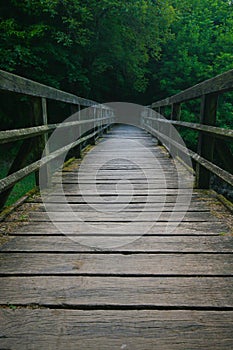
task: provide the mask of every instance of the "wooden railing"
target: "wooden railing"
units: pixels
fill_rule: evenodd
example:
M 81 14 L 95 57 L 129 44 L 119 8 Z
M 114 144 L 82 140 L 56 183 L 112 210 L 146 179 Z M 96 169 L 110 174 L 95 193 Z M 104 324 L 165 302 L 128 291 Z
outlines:
M 150 109 L 142 116 L 142 126 L 147 130 L 159 138 L 161 142 L 167 146 L 171 145 L 182 153 L 190 156 L 196 163 L 196 187 L 207 190 L 210 186 L 210 180 L 211 174 L 214 174 L 232 186 L 233 186 L 233 155 L 225 141 L 233 141 L 233 130 L 216 127 L 216 119 L 218 102 L 218 98 L 220 94 L 233 90 L 233 70 L 230 71 L 203 82 L 173 96 L 157 102 L 153 103 L 148 107 L 152 109 L 157 113 L 150 113 Z M 192 129 L 199 132 L 197 152 L 191 150 L 178 143 L 168 135 L 166 135 L 162 132 L 168 122 L 171 125 Z M 182 103 L 201 98 L 200 118 L 198 123 L 193 123 L 182 121 L 180 119 Z M 215 150 L 218 154 L 218 156 L 224 166 L 225 170 L 213 163 Z M 171 107 L 170 116 L 165 119 L 160 116 L 165 116 L 165 108 Z M 232 126 L 233 124 L 233 115 L 232 117 Z
M 30 174 L 35 172 L 37 185 L 39 184 L 38 175 L 39 170 L 43 165 L 47 178 L 47 183 L 49 183 L 51 177 L 49 165 L 50 161 L 58 157 L 71 149 L 76 149 L 76 156 L 81 158 L 81 150 L 85 142 L 95 143 L 96 138 L 102 135 L 103 131 L 109 128 L 114 121 L 114 114 L 112 110 L 104 105 L 56 89 L 15 75 L 4 71 L 0 71 L 0 90 L 11 92 L 28 96 L 32 107 L 31 120 L 32 127 L 10 130 L 0 131 L 0 144 L 9 143 L 21 140 L 23 141 L 11 166 L 6 177 L 0 180 L 0 208 L 4 206 L 11 191 L 15 184 Z M 48 140 L 49 134 L 57 128 L 70 128 L 74 127 L 79 128 L 79 138 L 72 142 L 51 153 L 47 148 L 45 156 L 41 158 L 42 153 Z M 75 121 L 71 121 L 62 123 L 50 124 L 48 122 L 47 100 L 52 100 L 70 104 L 70 113 L 75 115 Z M 26 158 L 32 153 L 35 160 L 26 166 Z M 89 132 L 82 134 L 82 125 L 88 124 L 88 128 Z M 82 113 L 81 108 L 89 107 L 86 113 Z M 82 116 L 85 115 L 85 120 Z

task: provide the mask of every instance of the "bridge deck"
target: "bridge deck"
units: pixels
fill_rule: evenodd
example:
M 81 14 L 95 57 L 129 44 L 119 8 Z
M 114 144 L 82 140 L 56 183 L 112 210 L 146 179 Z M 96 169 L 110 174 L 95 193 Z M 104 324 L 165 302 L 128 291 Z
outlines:
M 63 187 L 72 210 L 78 217 L 70 214 L 58 185 L 59 177 L 54 177 L 55 191 L 47 197 L 48 213 L 46 213 L 40 197 L 34 196 L 9 217 L 3 228 L 8 231 L 9 242 L 2 245 L 0 255 L 1 277 L 1 318 L 0 349 L 178 349 L 229 349 L 233 347 L 233 302 L 232 255 L 233 239 L 228 224 L 229 216 L 221 204 L 204 192 L 194 190 L 188 211 L 180 224 L 180 216 L 185 213 L 189 190 L 185 182 L 181 185 L 180 206 L 173 208 L 177 198 L 177 179 L 174 163 L 152 137 L 143 131 L 132 127 L 116 126 L 86 156 L 80 170 L 81 177 L 77 180 L 78 168 L 76 163 L 63 172 Z M 93 173 L 97 169 L 97 192 L 95 192 Z M 62 234 L 59 227 L 68 231 L 67 235 Z M 173 209 L 172 220 L 168 222 Z M 54 223 L 49 220 L 52 214 Z

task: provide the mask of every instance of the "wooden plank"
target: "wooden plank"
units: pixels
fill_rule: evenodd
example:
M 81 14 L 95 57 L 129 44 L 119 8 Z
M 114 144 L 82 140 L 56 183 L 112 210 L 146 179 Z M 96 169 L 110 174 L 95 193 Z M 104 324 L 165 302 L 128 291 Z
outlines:
M 131 192 L 131 190 L 126 188 L 127 189 L 119 191 L 119 195 L 129 195 L 127 194 L 138 195 L 148 196 L 155 195 L 164 195 L 166 198 L 166 195 L 176 195 L 179 193 L 184 195 L 190 193 L 190 189 L 189 188 L 173 189 L 168 189 L 164 188 L 160 189 L 149 189 L 148 191 L 142 190 L 136 190 Z M 87 195 L 93 196 L 93 190 L 85 189 L 87 190 L 81 191 L 74 185 L 65 184 L 64 183 L 63 188 L 66 194 L 80 195 L 84 196 L 85 195 L 89 196 Z M 98 196 L 105 195 L 111 195 L 118 194 L 116 190 L 114 194 L 114 191 L 106 189 L 107 190 L 102 190 L 98 191 Z M 57 192 L 55 187 L 54 190 L 53 194 L 55 195 L 59 195 L 62 193 L 57 190 Z
M 177 254 L 135 254 L 127 255 L 114 253 L 110 254 L 64 254 L 60 253 L 52 254 L 29 253 L 25 254 L 19 253 L 0 253 L 1 272 L 2 276 L 7 274 L 12 275 L 18 274 L 27 275 L 33 274 L 46 275 L 53 275 L 68 274 L 72 275 L 89 274 L 108 275 L 110 274 L 123 276 L 131 274 L 142 275 L 151 275 L 155 276 L 162 275 L 192 275 L 210 275 L 233 276 L 233 255 L 231 254 Z
M 42 306 L 63 306 L 75 308 L 82 305 L 95 306 L 114 306 L 118 308 L 123 305 L 128 306 L 140 307 L 151 306 L 155 308 L 162 307 L 183 307 L 195 308 L 206 307 L 211 308 L 216 307 L 220 308 L 229 307 L 233 308 L 233 296 L 232 292 L 233 284 L 233 278 L 217 278 L 211 277 L 205 278 L 201 277 L 191 278 L 184 277 L 180 278 L 176 277 L 172 278 L 160 277 L 156 278 L 152 277 L 129 277 L 125 278 L 117 277 L 55 277 L 51 276 L 47 277 L 33 277 L 2 277 L 1 284 L 0 304 L 26 305 L 31 304 Z
M 163 253 L 167 252 L 174 253 L 180 252 L 199 253 L 233 252 L 233 236 L 229 235 L 219 236 L 144 236 L 129 244 L 111 249 L 112 252 L 137 253 L 145 253 L 149 252 L 154 253 Z M 0 249 L 1 252 L 56 252 L 60 253 L 67 252 L 65 253 L 80 252 L 94 252 L 98 253 L 98 251 L 94 248 L 80 244 L 64 236 L 28 236 L 12 237 L 11 241 L 3 245 Z M 108 252 L 110 250 L 101 250 L 100 253 Z M 116 242 L 118 238 L 116 235 Z
M 18 350 L 25 349 L 39 350 L 44 349 L 67 349 L 71 350 L 82 349 L 100 349 L 107 350 L 111 349 L 148 350 L 185 350 L 189 349 L 196 350 L 202 349 L 209 350 L 229 350 L 233 347 L 232 322 L 233 311 L 196 311 L 170 310 L 166 311 L 150 310 L 101 310 L 77 310 L 19 309 L 13 310 L 3 309 L 1 313 L 1 335 L 0 344 L 1 348 Z
M 117 222 L 122 223 L 126 222 L 133 221 L 133 223 L 140 222 L 148 222 L 152 223 L 157 222 L 176 222 L 176 221 L 180 222 L 182 217 L 182 222 L 219 222 L 220 220 L 216 217 L 205 212 L 175 212 L 163 212 L 161 207 L 161 211 L 154 212 L 152 211 L 149 212 L 142 210 L 138 212 L 125 212 L 124 210 L 113 212 L 100 212 L 97 210 L 80 212 L 80 211 L 75 212 L 71 212 L 69 206 L 66 211 L 35 212 L 31 212 L 27 213 L 27 217 L 28 221 L 48 222 L 48 221 L 69 223 L 67 222 L 75 222 L 80 223 L 80 221 L 91 222 Z M 14 221 L 18 221 L 18 218 L 11 217 L 8 218 L 8 222 Z
M 110 178 L 105 180 L 100 178 L 96 180 L 88 179 L 84 179 L 79 181 L 76 179 L 63 178 L 62 181 L 60 179 L 53 181 L 53 184 L 59 184 L 62 182 L 62 184 L 74 184 L 74 187 L 79 187 L 83 190 L 86 186 L 86 188 L 93 188 L 94 190 L 99 189 L 108 189 L 116 190 L 117 186 L 121 187 L 131 184 L 134 190 L 140 189 L 144 189 L 146 192 L 151 189 L 163 188 L 168 189 L 189 188 L 193 189 L 191 179 L 182 181 L 182 185 L 181 183 L 179 187 L 179 180 L 175 179 L 172 181 L 166 181 L 166 179 L 160 179 L 152 181 L 148 181 L 143 179 L 139 180 L 135 179 L 136 180 L 131 180 L 123 178 L 115 179 L 111 180 Z
M 189 212 L 206 212 L 210 213 L 208 207 L 208 203 L 199 202 L 191 203 L 187 209 L 187 205 L 182 203 L 177 207 L 173 204 L 169 203 L 165 203 L 164 206 L 159 203 L 150 202 L 146 204 L 146 203 L 129 203 L 125 202 L 125 206 L 123 207 L 122 204 L 111 202 L 106 203 L 98 203 L 98 211 L 113 211 L 122 210 L 122 207 L 125 212 L 135 212 L 145 209 L 145 204 L 146 206 L 146 211 L 156 212 L 161 211 L 165 212 L 178 211 L 178 212 L 187 210 Z M 67 208 L 64 204 L 60 203 L 56 203 L 56 205 L 48 203 L 46 203 L 47 208 L 52 208 L 53 211 L 74 211 L 76 212 L 93 211 L 97 210 L 88 204 L 84 203 L 76 204 L 72 204 Z M 44 204 L 37 203 L 39 204 L 26 203 L 21 206 L 20 207 L 17 212 L 30 212 L 35 209 L 38 212 L 44 212 L 45 210 Z M 218 211 L 223 211 L 222 205 L 218 205 Z
M 46 198 L 46 203 L 53 202 L 59 203 L 63 203 L 67 201 L 69 203 L 86 203 L 85 198 L 79 195 L 66 194 L 66 198 L 63 196 L 58 194 L 56 195 L 51 195 Z M 150 195 L 150 203 L 175 203 L 177 199 L 177 195 L 159 195 Z M 116 201 L 117 194 L 113 195 L 103 195 L 99 197 L 93 196 L 88 196 L 88 203 L 100 203 L 101 200 L 106 201 L 106 205 L 110 201 Z M 131 199 L 130 203 L 148 203 L 148 195 L 133 195 L 132 199 Z M 120 201 L 118 198 L 118 203 L 128 203 L 128 197 L 120 193 Z M 41 203 L 41 198 L 29 198 L 27 202 L 34 203 Z M 185 194 L 180 196 L 182 200 L 183 198 L 183 203 L 187 203 L 189 197 Z M 179 203 L 182 204 L 182 202 Z
M 18 227 L 8 233 L 10 235 L 38 235 L 42 234 L 47 235 L 56 235 L 64 233 L 71 235 L 82 235 L 86 236 L 98 233 L 100 235 L 105 236 L 118 235 L 120 236 L 129 234 L 139 236 L 146 234 L 153 235 L 217 235 L 230 233 L 229 227 L 227 227 L 223 222 L 181 222 L 177 227 L 177 223 L 170 223 L 154 223 L 150 229 L 145 229 L 145 223 L 137 223 L 131 227 L 130 233 L 129 230 L 130 227 L 126 224 L 112 223 L 103 223 L 99 222 L 93 223 L 88 227 L 81 222 L 77 226 L 77 223 L 67 222 L 64 225 L 60 224 L 61 232 L 52 222 L 45 222 L 33 221 L 35 222 L 20 221 Z

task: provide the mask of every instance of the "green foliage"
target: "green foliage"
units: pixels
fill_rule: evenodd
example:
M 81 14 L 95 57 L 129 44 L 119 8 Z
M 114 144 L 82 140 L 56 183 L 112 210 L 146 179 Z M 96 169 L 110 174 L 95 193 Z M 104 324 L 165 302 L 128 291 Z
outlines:
M 147 104 L 176 93 L 197 83 L 233 68 L 233 2 L 229 0 L 102 0 L 9 0 L 0 2 L 0 68 L 93 100 L 104 101 L 126 101 Z M 7 101 L 5 94 L 1 100 L 0 112 L 1 128 L 26 127 L 28 122 L 28 108 L 19 107 L 20 103 L 14 103 L 14 109 Z M 232 100 L 233 93 L 220 97 L 217 125 L 228 128 L 233 128 L 232 116 L 233 110 Z M 200 114 L 200 102 L 183 106 L 182 120 L 197 122 Z M 181 133 L 189 148 L 195 149 L 197 144 L 197 132 L 181 128 Z M 21 184 L 23 188 L 22 193 L 32 184 L 32 180 L 25 179 Z
M 229 1 L 223 0 L 176 0 L 172 1 L 176 15 L 176 19 L 172 25 L 172 29 L 173 37 L 163 46 L 162 62 L 158 69 L 156 69 L 157 84 L 160 95 L 167 96 L 180 91 L 199 82 L 233 68 L 233 53 L 232 49 L 233 37 L 233 5 Z
M 2 34 L 0 47 L 1 51 L 0 62 L 0 68 L 14 72 L 41 82 L 92 98 L 100 100 L 114 98 L 125 98 L 135 93 L 143 92 L 148 84 L 147 72 L 148 74 L 147 64 L 150 58 L 157 60 L 161 52 L 161 46 L 169 35 L 169 27 L 175 14 L 168 0 L 155 2 L 151 0 L 130 0 L 122 2 L 111 0 L 98 1 L 94 0 L 25 0 L 19 1 L 12 0 L 0 5 L 2 15 L 0 29 Z

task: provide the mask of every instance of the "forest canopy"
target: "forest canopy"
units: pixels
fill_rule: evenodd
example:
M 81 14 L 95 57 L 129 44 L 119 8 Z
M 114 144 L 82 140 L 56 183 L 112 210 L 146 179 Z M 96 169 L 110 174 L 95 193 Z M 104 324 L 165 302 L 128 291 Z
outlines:
M 202 81 L 233 68 L 233 0 L 75 0 L 0 0 L 0 68 L 7 71 L 80 96 L 100 102 L 124 101 L 147 105 L 153 102 L 174 94 Z M 31 127 L 31 101 L 24 96 L 2 92 L 0 99 L 1 130 Z M 233 93 L 220 95 L 216 126 L 233 129 L 233 105 L 232 101 Z M 20 145 L 18 144 L 1 145 L 0 178 L 5 177 Z M 196 100 L 182 104 L 181 120 L 198 122 L 200 113 L 200 101 Z M 70 110 L 66 104 L 48 102 L 49 123 L 64 121 L 64 115 L 69 115 Z M 35 185 L 34 173 L 15 186 L 7 205 L 11 204 Z M 189 149 L 196 151 L 198 136 L 196 131 L 177 127 Z M 216 163 L 225 166 L 216 158 Z
M 0 58 L 0 68 L 67 91 L 88 98 L 104 102 L 121 100 L 148 104 L 147 103 L 175 93 L 194 84 L 227 70 L 233 68 L 233 3 L 229 0 L 103 0 L 10 0 L 6 2 L 2 0 L 0 4 L 1 23 Z

